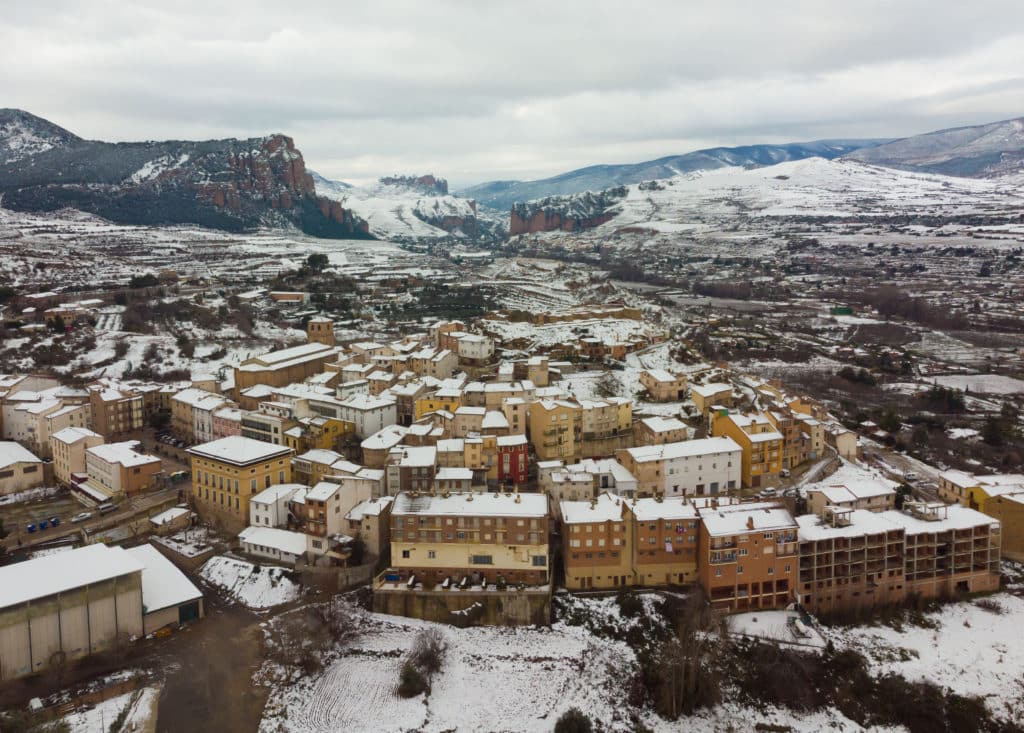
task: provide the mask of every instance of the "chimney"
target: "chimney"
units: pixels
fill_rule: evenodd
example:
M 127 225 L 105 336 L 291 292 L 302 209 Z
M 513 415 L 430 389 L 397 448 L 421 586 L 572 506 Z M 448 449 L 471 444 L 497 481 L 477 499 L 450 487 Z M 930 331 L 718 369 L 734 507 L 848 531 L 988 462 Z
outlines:
M 747 523 L 747 529 L 749 530 L 753 530 L 754 528 L 754 521 L 753 516 L 748 516 Z

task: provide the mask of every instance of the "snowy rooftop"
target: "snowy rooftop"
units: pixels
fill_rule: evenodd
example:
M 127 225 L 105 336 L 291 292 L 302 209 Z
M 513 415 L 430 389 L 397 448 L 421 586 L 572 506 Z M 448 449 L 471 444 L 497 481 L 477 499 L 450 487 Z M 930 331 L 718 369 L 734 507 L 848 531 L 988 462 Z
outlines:
M 339 484 L 326 481 L 320 481 L 313 487 L 306 492 L 306 501 L 327 501 L 338 492 L 340 488 Z
M 892 510 L 881 512 L 880 516 L 906 529 L 907 534 L 914 534 L 933 533 L 953 529 L 965 529 L 977 527 L 997 527 L 1001 525 L 999 521 L 982 513 L 963 506 L 954 504 L 945 507 L 939 514 L 939 518 L 932 520 L 915 516 L 905 511 Z
M 143 570 L 143 564 L 121 547 L 93 544 L 84 547 L 11 565 L 0 567 L 0 609 L 35 599 L 53 595 L 89 584 L 94 584 L 120 576 Z
M 780 507 L 753 504 L 727 507 L 717 509 L 706 509 L 701 512 L 701 518 L 709 535 L 715 536 L 739 534 L 751 531 L 767 531 L 796 528 L 796 523 L 788 511 Z
M 521 434 L 515 434 L 517 435 L 497 436 L 496 443 L 500 447 L 507 447 L 519 445 L 527 445 L 527 439 L 525 435 Z
M 76 427 L 68 427 L 51 434 L 51 438 L 66 444 L 72 444 L 84 439 L 94 437 L 101 437 L 99 434 L 86 428 Z
M 294 483 L 288 483 L 286 484 L 275 484 L 261 491 L 250 498 L 250 503 L 261 504 L 272 504 L 284 499 L 291 498 L 297 491 L 306 489 L 306 485 Z
M 880 496 L 895 495 L 895 490 L 888 482 L 867 480 L 862 482 L 839 485 L 832 485 L 812 484 L 805 487 L 806 492 L 820 492 L 825 496 L 830 504 L 841 504 Z
M 87 449 L 87 453 L 94 455 L 108 463 L 117 463 L 127 467 L 141 466 L 152 463 L 158 463 L 162 460 L 157 456 L 140 453 L 136 451 L 139 441 L 132 440 L 118 443 L 102 444 Z
M 656 433 L 687 429 L 685 423 L 674 417 L 668 417 L 654 416 L 643 419 L 639 421 L 649 429 Z
M 433 446 L 399 446 L 392 449 L 389 454 L 389 460 L 395 465 L 410 467 L 421 467 L 432 466 L 436 464 L 437 447 Z
M 296 459 L 310 461 L 308 462 L 328 465 L 332 465 L 342 458 L 341 454 L 328 449 L 312 449 L 295 457 Z
M 368 437 L 361 442 L 361 447 L 365 450 L 386 450 L 398 445 L 403 440 L 410 429 L 400 425 L 396 424 L 394 425 L 386 426 Z
M 446 496 L 421 494 L 414 496 L 410 493 L 404 491 L 396 497 L 392 513 L 396 515 L 421 514 L 430 515 L 504 516 L 547 517 L 548 511 L 546 495 L 535 493 L 527 493 L 515 495 L 492 493 L 456 493 Z
M 173 507 L 150 518 L 150 522 L 156 526 L 171 522 L 183 516 L 191 514 L 190 510 L 184 507 Z
M 875 534 L 902 529 L 898 525 L 878 513 L 858 509 L 842 513 L 842 517 L 850 523 L 836 526 L 814 514 L 800 516 L 796 518 L 799 527 L 798 534 L 800 540 L 813 541 L 838 537 L 858 537 L 870 534 Z
M 297 532 L 268 527 L 250 526 L 241 531 L 238 536 L 241 542 L 253 545 L 275 549 L 287 554 L 296 555 L 303 555 L 306 550 L 306 534 Z
M 645 369 L 646 374 L 658 382 L 667 382 L 669 383 L 677 381 L 678 377 L 666 370 L 654 368 L 656 369 Z
M 613 496 L 605 492 L 598 495 L 594 501 L 563 501 L 559 503 L 564 524 L 574 524 L 622 520 L 622 500 L 618 497 Z
M 435 477 L 436 480 L 472 480 L 473 473 L 471 469 L 467 468 L 451 467 L 443 467 L 438 470 Z
M 685 519 L 696 519 L 698 515 L 697 508 L 684 497 L 667 497 L 661 500 L 650 498 L 644 498 L 638 499 L 628 504 L 638 521 L 676 520 Z
M 689 385 L 690 391 L 699 395 L 705 398 L 711 397 L 720 393 L 732 390 L 732 385 L 725 383 L 712 383 L 710 384 L 693 384 Z
M 291 454 L 292 449 L 240 436 L 228 436 L 223 438 L 190 448 L 187 452 L 193 455 L 220 461 L 224 461 L 236 464 L 247 464 Z
M 346 519 L 352 521 L 360 521 L 366 516 L 377 516 L 394 501 L 394 497 L 388 496 L 375 499 L 366 500 L 359 503 L 346 515 Z
M 741 451 L 740 446 L 729 437 L 714 437 L 694 440 L 676 442 L 650 446 L 640 446 L 627 449 L 635 461 L 640 462 L 667 460 L 678 458 L 699 456 Z
M 143 565 L 142 578 L 142 600 L 145 614 L 199 599 L 204 594 L 178 568 L 151 545 L 144 544 L 125 550 L 129 555 Z

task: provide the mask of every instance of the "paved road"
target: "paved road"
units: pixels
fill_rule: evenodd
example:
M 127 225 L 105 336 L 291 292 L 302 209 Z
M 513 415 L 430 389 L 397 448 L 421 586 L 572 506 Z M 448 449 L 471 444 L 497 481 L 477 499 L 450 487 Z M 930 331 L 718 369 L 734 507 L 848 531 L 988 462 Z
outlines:
M 183 482 L 171 488 L 154 491 L 121 501 L 117 511 L 101 516 L 94 510 L 88 509 L 65 493 L 53 499 L 28 505 L 31 520 L 56 515 L 61 517 L 61 524 L 56 528 L 30 534 L 25 531 L 24 510 L 18 505 L 5 508 L 5 521 L 12 533 L 0 542 L 10 551 L 24 550 L 62 538 L 80 534 L 84 528 L 94 535 L 97 531 L 127 524 L 134 519 L 145 519 L 161 504 L 177 500 L 179 488 L 183 490 L 187 485 Z M 93 511 L 94 517 L 75 525 L 70 522 L 71 517 L 82 511 Z M 17 525 L 7 519 L 8 510 L 15 517 L 22 517 Z

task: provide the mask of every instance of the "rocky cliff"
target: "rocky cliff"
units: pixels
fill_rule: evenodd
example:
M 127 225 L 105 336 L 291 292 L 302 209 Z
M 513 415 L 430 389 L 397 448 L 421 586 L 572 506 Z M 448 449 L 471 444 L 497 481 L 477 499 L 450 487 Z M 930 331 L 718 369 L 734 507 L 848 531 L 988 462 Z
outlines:
M 627 195 L 627 187 L 621 186 L 599 192 L 588 192 L 567 196 L 556 196 L 528 202 L 514 204 L 511 210 L 509 228 L 509 236 L 520 234 L 550 231 L 563 231 L 570 232 L 597 227 L 611 220 L 618 213 L 608 209 Z
M 172 141 L 113 144 L 72 137 L 0 165 L 0 189 L 5 207 L 17 210 L 44 211 L 70 207 L 93 213 L 119 223 L 151 225 L 194 224 L 236 231 L 267 225 L 294 225 L 311 235 L 336 238 L 369 238 L 368 225 L 339 204 L 318 196 L 301 154 L 290 137 L 276 133 L 262 138 L 203 141 Z

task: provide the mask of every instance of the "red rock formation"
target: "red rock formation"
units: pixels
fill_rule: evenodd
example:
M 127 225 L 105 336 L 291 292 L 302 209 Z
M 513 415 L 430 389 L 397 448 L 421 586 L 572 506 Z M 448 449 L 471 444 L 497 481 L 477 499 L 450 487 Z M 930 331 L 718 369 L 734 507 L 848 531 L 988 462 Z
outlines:
M 509 236 L 520 234 L 559 230 L 570 232 L 597 227 L 611 220 L 616 215 L 612 213 L 604 213 L 596 216 L 583 218 L 570 216 L 565 217 L 559 212 L 547 210 L 538 210 L 524 220 L 514 209 L 510 216 Z

